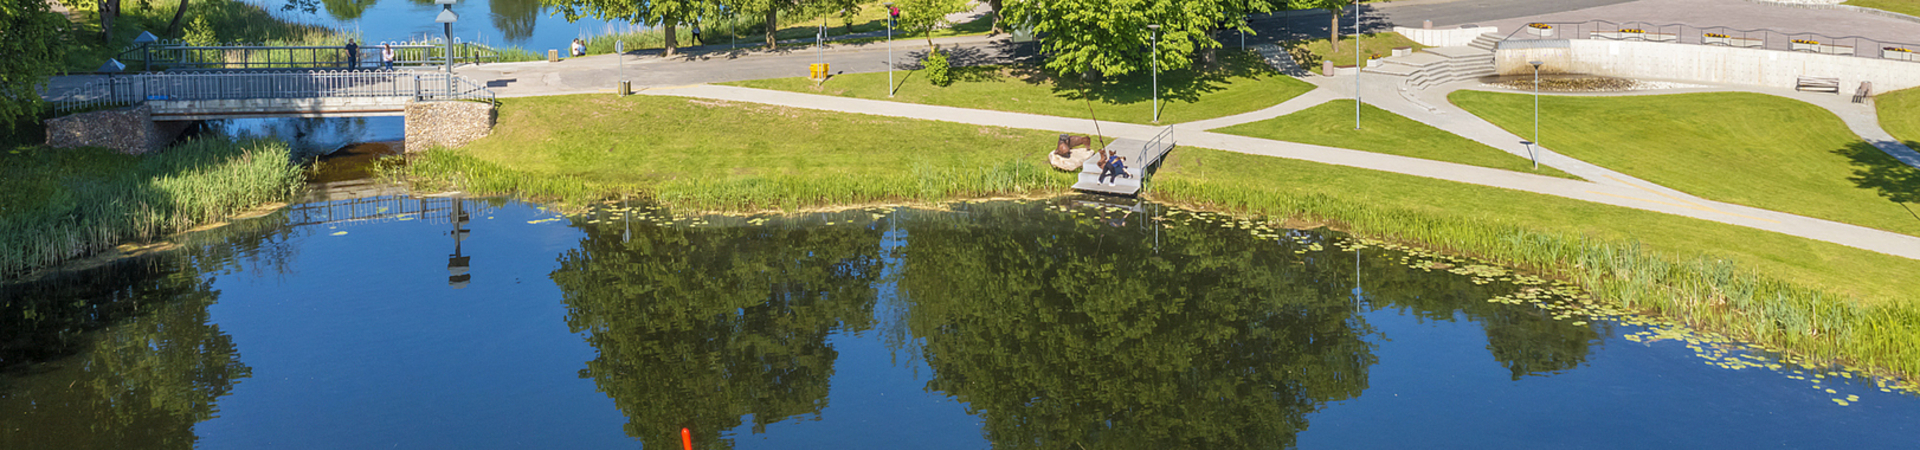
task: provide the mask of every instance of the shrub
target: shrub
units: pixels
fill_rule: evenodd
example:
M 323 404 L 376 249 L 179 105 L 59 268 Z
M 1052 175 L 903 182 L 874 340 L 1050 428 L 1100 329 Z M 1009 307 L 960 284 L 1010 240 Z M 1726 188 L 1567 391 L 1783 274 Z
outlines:
M 923 60 L 923 64 L 927 72 L 929 81 L 938 86 L 947 86 L 951 84 L 953 80 L 950 70 L 950 65 L 947 56 L 941 51 L 936 48 L 931 50 Z

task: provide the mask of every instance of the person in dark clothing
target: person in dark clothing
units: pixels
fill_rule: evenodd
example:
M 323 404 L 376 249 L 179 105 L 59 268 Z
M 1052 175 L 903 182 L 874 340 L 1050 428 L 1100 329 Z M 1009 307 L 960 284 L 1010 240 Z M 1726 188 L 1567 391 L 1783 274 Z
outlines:
M 359 68 L 359 47 L 355 41 L 350 39 L 346 42 L 345 47 L 347 54 L 347 68 L 350 70 L 355 70 Z
M 1124 157 L 1120 157 L 1116 155 L 1111 157 L 1103 168 L 1103 174 L 1100 176 L 1105 179 L 1106 186 L 1115 186 L 1114 180 L 1120 177 L 1124 176 L 1130 178 L 1130 176 L 1125 170 Z

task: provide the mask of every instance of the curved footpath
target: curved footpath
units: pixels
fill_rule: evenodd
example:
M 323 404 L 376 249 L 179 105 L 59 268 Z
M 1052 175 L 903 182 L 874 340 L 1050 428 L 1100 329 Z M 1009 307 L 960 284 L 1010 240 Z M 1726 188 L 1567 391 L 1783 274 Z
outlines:
M 1303 160 L 1524 191 L 1702 219 L 1799 236 L 1914 259 L 1920 259 L 1920 237 L 1738 205 L 1705 200 L 1555 154 L 1541 161 L 1570 172 L 1602 182 L 1579 181 L 1415 158 L 1191 130 L 1187 125 L 1175 125 L 1175 136 L 1180 145 Z M 1096 134 L 1095 123 L 1083 119 L 816 95 L 725 86 L 699 85 L 649 90 L 642 94 L 702 98 L 820 110 L 1082 134 Z M 1102 122 L 1098 130 L 1109 136 L 1149 139 L 1161 129 L 1155 126 Z M 1502 141 L 1487 130 L 1468 137 L 1492 144 Z M 1288 102 L 1274 108 L 1305 108 L 1298 103 Z M 1502 135 L 1506 132 L 1482 121 L 1478 122 Z M 1451 116 L 1478 119 L 1463 112 Z M 1316 98 L 1336 99 L 1320 93 Z

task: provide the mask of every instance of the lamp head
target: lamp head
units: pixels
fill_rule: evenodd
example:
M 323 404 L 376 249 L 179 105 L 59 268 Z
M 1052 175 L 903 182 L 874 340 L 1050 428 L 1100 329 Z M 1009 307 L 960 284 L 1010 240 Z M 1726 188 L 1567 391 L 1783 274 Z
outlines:
M 456 3 L 456 0 L 434 0 L 434 4 L 439 5 L 446 6 L 450 6 Z
M 1150 24 L 1146 26 L 1150 29 L 1157 30 L 1162 26 L 1158 24 Z
M 436 23 L 453 23 L 458 20 L 458 16 L 454 11 L 448 8 L 442 10 L 435 20 Z
M 1529 64 L 1533 66 L 1536 70 L 1537 69 L 1542 65 L 1545 63 L 1542 61 L 1529 61 Z

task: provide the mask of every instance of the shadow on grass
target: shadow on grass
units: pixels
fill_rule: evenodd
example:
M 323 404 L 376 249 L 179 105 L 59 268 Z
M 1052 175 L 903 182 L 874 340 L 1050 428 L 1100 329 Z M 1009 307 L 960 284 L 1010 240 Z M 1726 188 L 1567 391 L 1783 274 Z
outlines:
M 1866 142 L 1857 142 L 1832 152 L 1849 159 L 1854 167 L 1854 175 L 1848 179 L 1861 188 L 1874 190 L 1882 197 L 1899 204 L 1920 220 L 1920 212 L 1916 212 L 1909 204 L 1920 203 L 1920 169 L 1906 164 Z M 1904 143 L 1910 148 L 1920 148 L 1920 142 L 1908 141 Z

